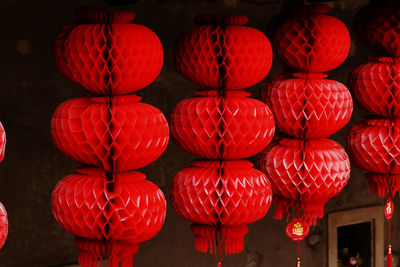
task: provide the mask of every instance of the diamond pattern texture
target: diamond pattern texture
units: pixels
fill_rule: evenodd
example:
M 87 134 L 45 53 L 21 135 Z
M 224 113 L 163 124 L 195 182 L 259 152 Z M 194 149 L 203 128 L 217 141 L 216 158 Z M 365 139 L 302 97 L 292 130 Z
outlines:
M 94 93 L 102 95 L 116 95 L 127 94 L 142 89 L 156 79 L 160 72 L 163 64 L 163 52 L 161 43 L 156 34 L 146 27 L 141 25 L 122 23 L 109 24 L 88 24 L 76 25 L 72 24 L 64 26 L 57 36 L 55 47 L 55 62 L 58 69 L 61 73 L 72 81 L 77 83 Z
M 132 95 L 108 98 L 104 97 L 96 97 L 92 98 L 84 97 L 71 99 L 61 104 L 56 110 L 53 116 L 51 126 L 51 133 L 55 146 L 67 156 L 72 159 L 85 164 L 102 167 L 109 171 L 126 171 L 142 167 L 149 164 L 159 157 L 167 147 L 169 136 L 168 124 L 163 114 L 156 108 L 150 105 L 138 102 L 139 97 Z
M 393 58 L 379 58 L 379 59 L 363 64 L 354 69 L 349 78 L 349 85 L 360 105 L 371 112 L 386 117 L 400 117 L 400 62 L 393 62 Z
M 53 214 L 59 224 L 68 231 L 76 235 L 76 243 L 79 249 L 79 264 L 85 267 L 100 266 L 103 259 L 108 259 L 110 267 L 128 267 L 133 265 L 133 256 L 139 249 L 138 243 L 150 239 L 160 230 L 164 222 L 166 213 L 166 200 L 160 189 L 145 179 L 145 175 L 132 170 L 148 165 L 159 157 L 166 148 L 169 137 L 168 123 L 161 111 L 150 105 L 138 102 L 142 99 L 130 93 L 141 89 L 154 81 L 160 72 L 163 64 L 163 52 L 160 40 L 151 30 L 141 25 L 129 24 L 135 17 L 134 12 L 111 11 L 106 8 L 79 8 L 78 13 L 80 19 L 65 25 L 58 34 L 54 46 L 54 59 L 57 69 L 70 80 L 81 85 L 91 92 L 84 97 L 71 99 L 61 104 L 54 113 L 51 125 L 51 133 L 54 144 L 59 150 L 72 159 L 91 166 L 81 168 L 58 183 L 53 192 Z
M 234 94 L 230 96 L 221 97 L 215 96 L 193 97 L 182 101 L 176 106 L 171 115 L 171 132 L 176 142 L 181 148 L 190 153 L 203 157 L 213 159 L 237 159 L 249 157 L 258 153 L 266 147 L 271 140 L 273 136 L 275 128 L 272 114 L 268 107 L 262 102 L 258 100 L 238 96 Z
M 298 71 L 311 72 L 323 72 L 331 70 L 339 66 L 347 58 L 350 47 L 350 35 L 348 30 L 343 22 L 336 18 L 325 14 L 314 14 L 298 16 L 287 20 L 285 24 L 277 30 L 274 40 L 274 48 L 282 62 L 289 67 Z
M 204 25 L 195 27 L 187 31 L 181 35 L 175 44 L 174 49 L 174 59 L 176 70 L 186 79 L 197 85 L 208 88 L 241 89 L 251 86 L 261 81 L 268 73 L 271 67 L 272 61 L 272 51 L 270 43 L 268 39 L 263 33 L 256 29 L 244 26 L 236 25 Z M 231 16 L 229 20 L 234 20 L 235 16 Z
M 347 148 L 352 159 L 352 162 L 361 168 L 372 172 L 381 173 L 385 173 L 400 174 L 400 119 L 383 119 L 365 119 L 364 121 L 353 126 L 347 137 Z
M 259 100 L 247 98 L 250 94 L 246 92 L 233 90 L 246 88 L 259 82 L 268 74 L 272 63 L 272 50 L 268 38 L 256 29 L 240 25 L 247 23 L 247 16 L 225 15 L 199 15 L 194 20 L 202 26 L 195 27 L 182 34 L 174 46 L 174 60 L 177 71 L 186 79 L 203 87 L 196 92 L 197 96 L 181 101 L 175 108 L 171 116 L 171 132 L 177 144 L 188 152 L 206 158 L 216 160 L 203 160 L 193 162 L 193 166 L 181 170 L 172 181 L 171 190 L 171 201 L 176 212 L 182 217 L 195 222 L 191 227 L 195 237 L 195 248 L 202 252 L 221 253 L 223 249 L 226 254 L 238 253 L 244 250 L 244 237 L 248 231 L 247 224 L 262 218 L 269 209 L 272 198 L 270 184 L 264 174 L 252 168 L 252 163 L 238 159 L 253 156 L 266 147 L 271 140 L 275 130 L 273 115 L 267 106 Z
M 400 57 L 400 3 L 389 2 L 383 2 L 371 4 L 371 8 L 366 9 L 360 16 L 364 17 L 368 16 L 368 18 L 363 20 L 364 24 L 362 29 L 358 28 L 365 33 L 360 34 L 363 38 L 364 42 L 371 48 L 377 51 L 382 52 L 392 57 Z
M 338 194 L 347 183 L 350 176 L 350 164 L 349 159 L 343 148 L 336 142 L 325 138 L 308 140 L 281 138 L 270 144 L 266 150 L 261 154 L 258 161 L 258 165 L 261 171 L 265 173 L 270 180 L 275 200 L 279 202 L 286 201 L 286 205 L 294 205 L 295 202 L 300 202 L 299 206 L 304 209 L 305 219 L 314 224 L 318 214 L 311 212 L 306 209 L 308 204 L 313 209 L 312 203 L 316 203 L 323 207 L 323 204 L 330 198 Z M 276 214 L 290 215 L 288 207 L 281 207 L 278 202 L 276 206 Z
M 192 166 L 181 170 L 172 181 L 171 190 L 171 200 L 174 208 L 178 215 L 184 218 L 198 223 L 205 224 L 228 226 L 236 226 L 251 223 L 264 217 L 268 211 L 272 200 L 272 195 L 270 183 L 263 173 L 253 168 L 251 163 L 247 161 L 195 161 Z
M 99 168 L 84 167 L 76 169 L 76 173 L 67 176 L 57 184 L 53 192 L 52 201 L 52 208 L 53 214 L 57 221 L 65 230 L 78 236 L 90 239 L 125 240 L 136 243 L 146 241 L 158 233 L 164 223 L 166 212 L 166 202 L 163 193 L 153 184 L 145 179 L 145 175 L 135 171 L 116 173 L 112 183 L 107 180 L 106 172 Z M 111 184 L 113 189 L 109 190 Z
M 274 115 L 275 121 L 278 127 L 287 134 L 300 138 L 310 138 L 325 137 L 330 135 L 341 129 L 350 120 L 353 106 L 350 93 L 346 87 L 342 84 L 333 80 L 324 79 L 316 77 L 293 78 L 289 76 L 279 76 L 263 86 L 263 100 L 271 109 Z

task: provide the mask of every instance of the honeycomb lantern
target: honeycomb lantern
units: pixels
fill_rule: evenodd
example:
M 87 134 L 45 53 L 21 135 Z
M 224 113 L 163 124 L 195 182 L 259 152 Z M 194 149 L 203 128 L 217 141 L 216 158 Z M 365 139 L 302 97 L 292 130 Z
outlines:
M 399 88 L 400 72 L 400 7 L 398 1 L 376 1 L 360 9 L 354 20 L 355 32 L 361 42 L 369 48 L 379 53 L 379 57 L 371 57 L 368 62 L 360 65 L 353 70 L 349 77 L 348 84 L 359 104 L 375 116 L 369 116 L 351 128 L 347 137 L 347 149 L 354 164 L 363 169 L 368 171 L 365 176 L 369 183 L 371 193 L 376 193 L 381 197 L 386 197 L 385 216 L 388 222 L 389 237 L 388 242 L 387 266 L 392 267 L 392 252 L 390 232 L 391 226 L 391 220 L 394 210 L 392 198 L 396 193 L 400 193 L 399 166 L 400 138 L 400 93 Z
M 141 89 L 153 82 L 160 73 L 163 63 L 163 52 L 161 42 L 154 32 L 145 26 L 128 23 L 134 19 L 134 14 L 130 12 L 117 12 L 99 9 L 96 15 L 88 14 L 93 12 L 89 9 L 79 9 L 80 18 L 86 23 L 79 25 L 69 24 L 60 31 L 55 42 L 56 66 L 60 72 L 72 81 L 81 85 L 93 93 L 103 95 L 120 95 L 130 93 Z
M 271 67 L 272 61 L 272 51 L 270 43 L 267 37 L 260 30 L 242 25 L 247 23 L 247 16 L 223 16 L 199 15 L 195 19 L 200 25 L 185 32 L 181 35 L 175 44 L 174 49 L 174 60 L 177 71 L 186 79 L 197 85 L 209 88 L 217 88 L 222 87 L 227 90 L 231 90 L 242 89 L 253 85 L 261 81 L 268 73 Z
M 350 120 L 353 106 L 351 96 L 349 90 L 342 84 L 334 80 L 324 79 L 327 76 L 323 74 L 314 74 L 294 73 L 293 77 L 287 76 L 276 79 L 267 84 L 270 87 L 263 90 L 266 94 L 263 98 L 275 115 L 275 121 L 277 125 L 281 130 L 290 135 L 299 138 L 315 138 L 328 136 L 338 131 Z
M 325 138 L 313 139 L 296 139 L 282 138 L 277 141 L 274 141 L 262 154 L 259 159 L 259 164 L 261 171 L 267 174 L 271 182 L 274 194 L 274 201 L 276 205 L 275 212 L 275 218 L 280 219 L 298 206 L 304 211 L 302 219 L 308 224 L 315 224 L 317 218 L 323 218 L 324 204 L 332 197 L 338 194 L 345 187 L 350 175 L 350 164 L 349 159 L 343 148 L 337 143 L 331 140 Z
M 306 7 L 298 10 L 299 15 L 287 20 L 277 31 L 274 40 L 274 47 L 281 61 L 287 66 L 298 71 L 307 72 L 323 72 L 331 70 L 342 64 L 347 57 L 350 49 L 350 35 L 348 30 L 344 23 L 335 17 L 323 14 L 330 10 L 326 6 L 321 5 L 310 8 Z
M 345 85 L 330 79 L 323 72 L 336 68 L 345 60 L 349 52 L 350 44 L 349 32 L 343 22 L 336 18 L 326 14 L 330 7 L 321 3 L 316 5 L 294 5 L 290 16 L 283 25 L 277 28 L 273 44 L 274 49 L 284 65 L 283 72 L 268 80 L 261 87 L 262 100 L 270 107 L 278 127 L 282 130 L 283 134 L 276 138 L 261 154 L 258 160 L 258 167 L 270 179 L 275 205 L 275 219 L 281 219 L 288 215 L 287 236 L 297 243 L 308 235 L 310 226 L 316 224 L 317 219 L 324 217 L 324 204 L 332 197 L 336 195 L 344 188 L 350 176 L 350 168 L 349 159 L 344 149 L 337 143 L 326 138 L 348 124 L 351 117 L 353 107 L 351 95 Z M 297 266 L 302 265 L 298 254 Z
M 146 175 L 133 170 L 146 166 L 158 158 L 164 151 L 168 143 L 169 135 L 168 123 L 161 111 L 150 105 L 140 102 L 141 97 L 130 94 L 150 84 L 159 75 L 163 62 L 163 53 L 160 39 L 149 29 L 141 25 L 129 24 L 136 16 L 131 12 L 116 12 L 101 8 L 82 8 L 77 11 L 81 20 L 64 26 L 57 36 L 54 47 L 55 65 L 62 74 L 72 81 L 81 85 L 90 91 L 85 96 L 68 100 L 58 106 L 53 115 L 51 123 L 51 136 L 56 147 L 68 157 L 85 165 L 63 179 L 55 187 L 52 198 L 52 211 L 57 222 L 67 231 L 76 236 L 75 242 L 79 250 L 79 263 L 85 267 L 98 266 L 103 259 L 107 259 L 110 267 L 127 267 L 133 265 L 133 255 L 138 252 L 140 243 L 150 239 L 158 233 L 164 223 L 166 212 L 166 199 L 158 187 L 145 179 Z
M 258 30 L 244 25 L 249 19 L 244 15 L 199 15 L 194 19 L 198 26 L 191 28 L 180 36 L 174 47 L 174 59 L 176 70 L 186 79 L 202 87 L 193 97 L 183 100 L 176 106 L 171 115 L 171 132 L 177 144 L 186 151 L 204 159 L 193 162 L 191 166 L 179 171 L 172 181 L 171 190 L 171 199 L 174 209 L 181 217 L 194 222 L 191 228 L 195 236 L 195 248 L 202 252 L 218 253 L 220 265 L 223 250 L 227 254 L 240 253 L 244 248 L 244 237 L 248 232 L 248 224 L 260 219 L 268 212 L 272 198 L 270 183 L 264 174 L 252 168 L 253 164 L 242 159 L 256 154 L 263 150 L 271 140 L 275 129 L 273 114 L 265 103 L 249 98 L 250 94 L 239 90 L 256 84 L 268 74 L 272 61 L 272 52 L 270 43 L 266 36 Z

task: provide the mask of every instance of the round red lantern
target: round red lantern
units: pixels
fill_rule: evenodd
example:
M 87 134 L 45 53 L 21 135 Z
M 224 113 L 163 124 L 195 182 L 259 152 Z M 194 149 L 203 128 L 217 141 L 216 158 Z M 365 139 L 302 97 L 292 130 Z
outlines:
M 249 230 L 246 225 L 263 217 L 270 207 L 272 195 L 269 181 L 262 173 L 252 168 L 252 163 L 238 159 L 252 156 L 266 147 L 274 134 L 274 123 L 272 114 L 268 107 L 260 101 L 249 98 L 249 93 L 237 90 L 253 85 L 263 79 L 269 71 L 272 61 L 272 53 L 269 41 L 259 30 L 242 25 L 247 23 L 247 16 L 221 15 L 201 15 L 194 19 L 199 25 L 182 34 L 176 43 L 174 49 L 174 60 L 177 71 L 188 80 L 207 89 L 198 90 L 195 97 L 184 100 L 177 105 L 171 116 L 171 132 L 178 145 L 188 152 L 208 159 L 193 162 L 193 166 L 181 170 L 172 181 L 171 198 L 175 211 L 183 218 L 193 221 L 192 230 L 195 235 L 195 248 L 202 252 L 221 253 L 224 246 L 226 254 L 238 253 L 244 250 L 244 237 Z
M 275 214 L 275 219 L 282 219 L 283 215 L 290 214 L 300 214 L 302 219 L 309 224 L 315 224 L 317 218 L 323 218 L 323 208 L 328 199 L 338 194 L 347 183 L 350 176 L 350 164 L 349 159 L 343 148 L 337 143 L 331 140 L 323 138 L 317 139 L 296 139 L 282 138 L 273 142 L 260 156 L 258 165 L 261 171 L 265 173 L 270 180 L 274 194 L 274 201 L 276 205 Z
M 216 253 L 218 238 L 218 231 L 222 233 L 226 255 L 243 251 L 244 237 L 248 230 L 246 225 L 258 220 L 265 216 L 269 209 L 272 199 L 271 186 L 264 174 L 257 170 L 252 168 L 253 164 L 247 161 L 240 160 L 226 161 L 203 161 L 194 161 L 192 166 L 181 170 L 174 178 L 171 189 L 171 199 L 175 210 L 181 217 L 195 222 L 192 227 L 195 237 L 195 248 L 203 252 L 211 252 Z
M 350 119 L 353 107 L 350 93 L 344 85 L 336 81 L 325 79 L 327 75 L 318 73 L 295 73 L 291 76 L 287 75 L 283 75 L 274 79 L 265 85 L 269 87 L 263 89 L 263 101 L 267 103 L 275 116 L 275 121 L 277 125 L 281 130 L 290 135 L 299 138 L 315 138 L 328 136 L 340 130 Z
M 120 95 L 130 93 L 142 89 L 151 83 L 160 73 L 163 63 L 163 52 L 161 42 L 154 32 L 144 26 L 130 23 L 135 17 L 133 12 L 118 12 L 105 9 L 98 9 L 94 12 L 90 9 L 79 9 L 79 14 L 84 24 L 69 24 L 60 31 L 55 42 L 55 60 L 56 66 L 60 72 L 72 81 L 78 83 L 93 93 L 103 95 Z
M 117 96 L 112 98 L 102 97 L 85 97 L 70 99 L 63 103 L 55 110 L 51 124 L 51 133 L 55 146 L 66 155 L 72 159 L 88 165 L 103 167 L 107 171 L 117 170 L 124 171 L 140 168 L 149 164 L 159 157 L 167 147 L 169 134 L 167 121 L 163 114 L 156 108 L 150 105 L 138 102 L 142 98 L 133 95 Z
M 289 67 L 298 71 L 309 72 L 323 72 L 328 71 L 337 67 L 346 59 L 350 48 L 350 35 L 348 30 L 344 23 L 337 18 L 323 14 L 330 10 L 326 5 L 315 5 L 310 7 L 306 7 L 297 10 L 301 15 L 288 19 L 277 31 L 274 40 L 274 47 L 281 61 Z
M 381 1 L 372 3 L 362 8 L 355 18 L 354 24 L 355 26 L 355 32 L 363 44 L 376 51 L 394 57 L 400 57 L 400 39 L 399 35 L 400 29 L 399 21 L 400 9 L 400 4 L 395 0 L 389 0 L 387 1 Z
M 176 69 L 183 77 L 197 85 L 209 88 L 223 88 L 226 90 L 231 90 L 242 89 L 253 85 L 261 81 L 268 73 L 271 67 L 272 61 L 272 51 L 270 43 L 267 37 L 260 31 L 254 28 L 248 27 L 242 25 L 247 23 L 247 17 L 230 15 L 226 16 L 199 15 L 194 20 L 200 25 L 183 33 L 177 41 L 174 47 L 174 60 Z
M 268 145 L 272 138 L 274 133 L 274 122 L 272 114 L 268 107 L 262 102 L 255 99 L 247 98 L 250 94 L 243 91 L 229 91 L 225 93 L 225 97 L 217 97 L 217 90 L 211 90 L 207 91 L 196 91 L 197 96 L 182 101 L 176 106 L 171 115 L 171 132 L 178 145 L 187 152 L 203 157 L 213 159 L 237 159 L 249 157 L 258 153 Z M 220 118 L 223 113 L 223 119 Z
M 379 58 L 372 58 L 370 62 L 361 65 L 354 69 L 349 78 L 349 86 L 353 91 L 355 97 L 360 105 L 369 111 L 384 117 L 400 117 L 400 91 L 400 63 L 397 58 L 381 57 Z
M 96 266 L 103 259 L 108 259 L 110 266 L 132 266 L 133 256 L 139 249 L 139 243 L 152 238 L 161 228 L 164 222 L 166 211 L 166 202 L 163 193 L 153 184 L 145 179 L 145 175 L 133 170 L 149 164 L 158 158 L 166 148 L 169 136 L 168 124 L 163 114 L 155 107 L 139 102 L 141 98 L 134 95 L 124 95 L 141 89 L 153 81 L 160 72 L 163 61 L 163 54 L 160 40 L 151 30 L 141 25 L 129 24 L 134 18 L 133 12 L 115 12 L 104 9 L 84 9 L 79 10 L 80 22 L 68 24 L 60 31 L 55 44 L 55 63 L 59 71 L 69 79 L 83 86 L 91 92 L 87 96 L 68 100 L 61 104 L 54 113 L 51 125 L 51 134 L 55 146 L 69 158 L 90 166 L 77 169 L 75 173 L 66 177 L 57 184 L 53 192 L 52 205 L 53 215 L 62 227 L 76 236 L 76 244 L 79 249 L 79 263 L 85 267 Z

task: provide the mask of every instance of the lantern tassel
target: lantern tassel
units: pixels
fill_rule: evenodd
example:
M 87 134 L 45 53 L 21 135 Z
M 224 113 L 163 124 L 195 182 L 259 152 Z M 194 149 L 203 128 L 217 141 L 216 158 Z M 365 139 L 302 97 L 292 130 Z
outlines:
M 299 241 L 297 241 L 297 258 L 296 267 L 301 267 L 301 262 L 299 254 Z
M 392 199 L 391 201 L 390 192 L 389 190 L 389 196 L 387 199 L 387 201 L 385 207 L 385 216 L 388 222 L 388 246 L 387 263 L 387 267 L 392 267 L 392 256 L 391 237 L 391 219 L 393 215 L 394 209 L 394 205 Z
M 392 267 L 392 252 L 391 245 L 388 246 L 387 262 L 387 267 Z

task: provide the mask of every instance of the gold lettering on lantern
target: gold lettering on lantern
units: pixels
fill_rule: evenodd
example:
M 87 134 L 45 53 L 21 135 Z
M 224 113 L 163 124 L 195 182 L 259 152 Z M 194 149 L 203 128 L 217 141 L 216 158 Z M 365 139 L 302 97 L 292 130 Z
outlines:
M 386 205 L 386 212 L 387 214 L 391 214 L 392 212 L 392 202 L 388 202 Z
M 304 230 L 302 224 L 300 222 L 296 222 L 298 223 L 294 224 L 292 232 L 294 235 L 301 236 L 304 234 Z

